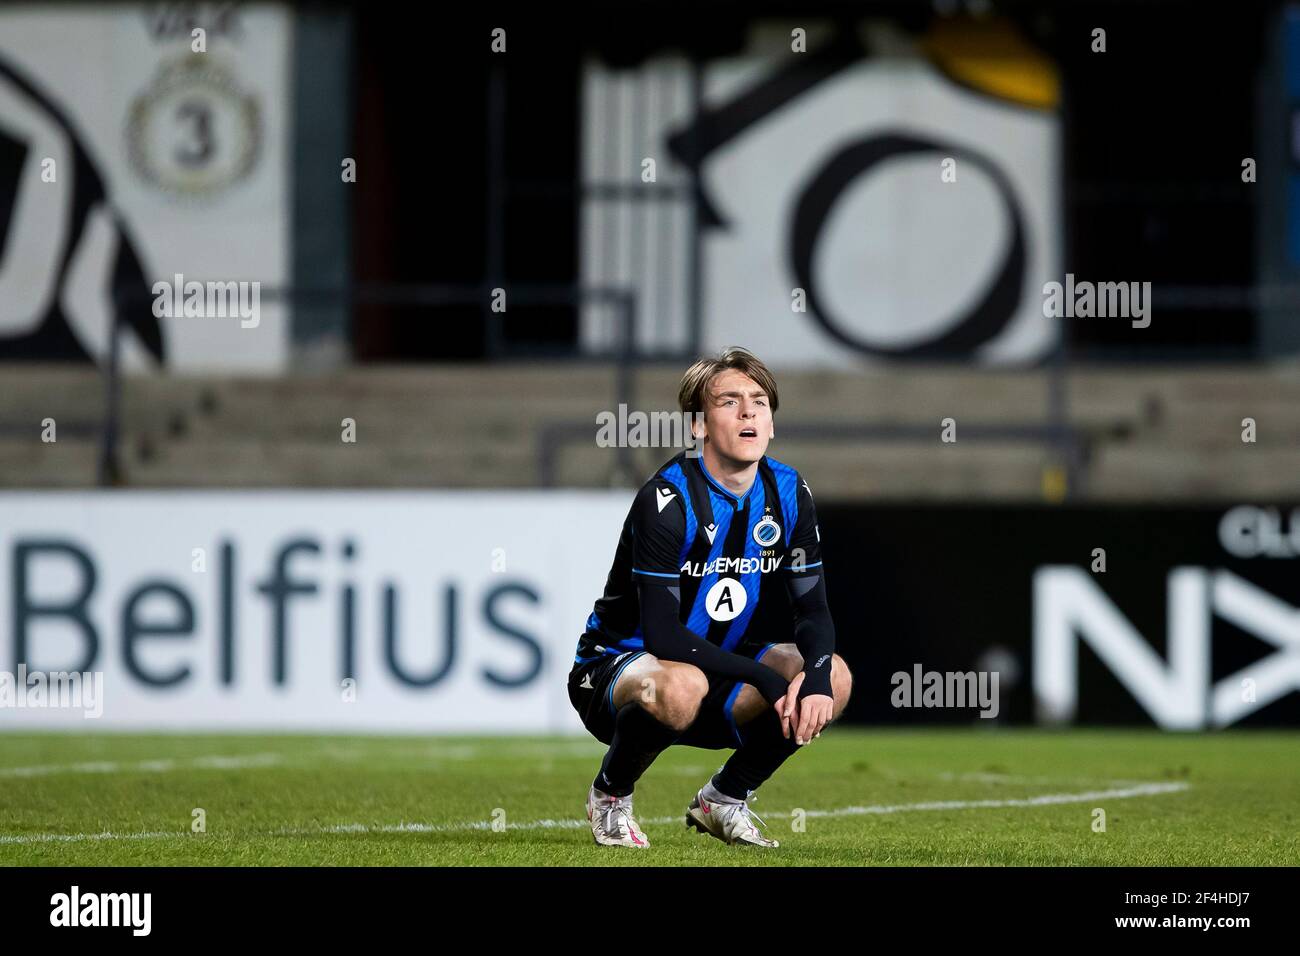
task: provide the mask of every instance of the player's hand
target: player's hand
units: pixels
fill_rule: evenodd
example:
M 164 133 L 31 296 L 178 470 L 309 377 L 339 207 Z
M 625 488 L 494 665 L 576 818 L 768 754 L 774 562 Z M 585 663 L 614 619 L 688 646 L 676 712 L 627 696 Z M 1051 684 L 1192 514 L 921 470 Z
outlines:
M 796 742 L 801 745 L 810 743 L 813 738 L 819 735 L 821 731 L 832 718 L 834 702 L 830 695 L 810 694 L 798 702 L 798 720 L 796 734 Z
M 792 730 L 797 726 L 799 705 L 797 694 L 804 680 L 804 674 L 800 671 L 789 684 L 786 695 L 776 703 L 777 714 L 780 719 L 783 737 L 789 740 Z

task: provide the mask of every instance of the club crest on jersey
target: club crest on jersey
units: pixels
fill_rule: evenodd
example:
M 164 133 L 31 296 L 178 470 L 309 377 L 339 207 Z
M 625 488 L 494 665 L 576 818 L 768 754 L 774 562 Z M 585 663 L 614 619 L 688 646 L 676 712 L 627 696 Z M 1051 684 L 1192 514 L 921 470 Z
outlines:
M 733 620 L 745 609 L 748 598 L 747 592 L 738 580 L 731 578 L 720 578 L 708 591 L 705 600 L 705 607 L 710 617 L 715 621 L 724 622 Z
M 770 515 L 765 515 L 754 527 L 752 533 L 754 541 L 764 548 L 772 547 L 781 537 L 781 528 L 778 522 Z

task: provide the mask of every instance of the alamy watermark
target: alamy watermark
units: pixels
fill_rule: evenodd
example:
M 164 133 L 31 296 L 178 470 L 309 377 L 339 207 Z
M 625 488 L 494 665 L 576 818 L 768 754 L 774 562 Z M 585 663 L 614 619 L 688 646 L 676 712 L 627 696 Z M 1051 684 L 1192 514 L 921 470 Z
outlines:
M 1151 323 L 1151 282 L 1107 282 L 1075 281 L 1074 273 L 1066 273 L 1065 284 L 1051 280 L 1043 285 L 1043 316 L 1050 318 L 1131 318 L 1133 328 L 1147 328 Z
M 152 894 L 148 892 L 82 892 L 75 883 L 68 892 L 60 892 L 51 896 L 49 922 L 52 927 L 129 927 L 135 937 L 151 935 Z
M 153 315 L 157 318 L 191 317 L 198 318 L 217 318 L 238 317 L 242 328 L 256 328 L 260 323 L 260 281 L 185 281 L 183 274 L 174 274 L 173 281 L 161 280 L 153 284 Z
M 617 412 L 603 411 L 596 414 L 597 433 L 596 440 L 597 447 L 686 447 L 687 457 L 698 457 L 701 453 L 691 425 L 698 423 L 703 430 L 705 415 L 701 412 L 652 411 L 648 413 L 640 410 L 629 411 L 626 403 L 620 403 Z
M 0 670 L 0 708 L 27 709 L 82 709 L 84 719 L 99 719 L 103 711 L 103 672 L 54 672 L 28 671 L 25 663 L 19 663 L 17 673 Z
M 946 672 L 923 671 L 921 663 L 913 664 L 912 672 L 898 671 L 891 676 L 892 691 L 891 702 L 895 708 L 954 708 L 961 709 L 979 706 L 981 718 L 996 718 L 1000 708 L 998 697 L 999 673 L 995 671 Z

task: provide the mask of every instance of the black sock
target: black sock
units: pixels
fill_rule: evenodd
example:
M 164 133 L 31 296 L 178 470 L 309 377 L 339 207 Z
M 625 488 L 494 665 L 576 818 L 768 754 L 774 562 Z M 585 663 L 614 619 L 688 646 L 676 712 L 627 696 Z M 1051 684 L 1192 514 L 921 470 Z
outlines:
M 659 754 L 683 733 L 661 723 L 635 700 L 622 706 L 616 716 L 612 742 L 593 784 L 597 789 L 614 796 L 626 796 L 631 793 L 636 782 Z
M 756 790 L 799 748 L 791 731 L 791 738 L 785 738 L 781 731 L 780 720 L 774 708 L 768 708 L 759 716 L 739 728 L 743 743 L 731 756 L 712 780 L 714 787 L 724 794 L 739 800 L 747 800 L 749 791 Z

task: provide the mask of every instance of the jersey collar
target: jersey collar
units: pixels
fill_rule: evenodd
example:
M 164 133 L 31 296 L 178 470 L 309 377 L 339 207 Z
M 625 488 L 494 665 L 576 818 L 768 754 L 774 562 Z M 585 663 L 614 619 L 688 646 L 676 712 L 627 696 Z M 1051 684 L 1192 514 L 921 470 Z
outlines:
M 701 473 L 709 484 L 717 491 L 735 504 L 737 511 L 745 503 L 757 484 L 763 479 L 756 469 L 753 481 L 744 495 L 737 495 L 728 489 L 713 477 L 705 465 L 702 454 L 696 457 Z

